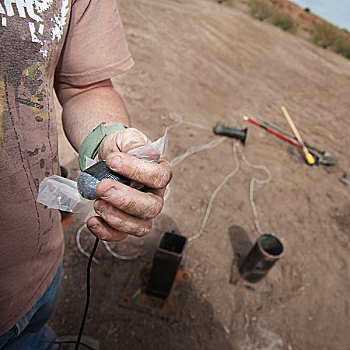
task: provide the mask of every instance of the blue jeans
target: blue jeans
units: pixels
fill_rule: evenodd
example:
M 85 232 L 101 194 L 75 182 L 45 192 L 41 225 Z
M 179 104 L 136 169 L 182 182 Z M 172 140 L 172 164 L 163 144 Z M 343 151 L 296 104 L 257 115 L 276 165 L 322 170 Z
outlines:
M 51 328 L 46 325 L 46 323 L 50 318 L 55 308 L 59 292 L 62 268 L 62 263 L 61 263 L 53 280 L 43 295 L 34 306 L 23 318 L 18 321 L 14 327 L 4 334 L 0 336 L 0 349 L 5 350 L 58 350 L 58 345 L 54 343 L 56 336 L 55 332 Z

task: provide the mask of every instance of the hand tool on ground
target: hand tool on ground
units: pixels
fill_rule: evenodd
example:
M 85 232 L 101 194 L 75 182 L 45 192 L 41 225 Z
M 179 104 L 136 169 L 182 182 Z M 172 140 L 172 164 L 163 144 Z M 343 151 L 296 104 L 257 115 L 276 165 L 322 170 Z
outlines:
M 262 124 L 262 127 L 270 128 L 275 131 L 289 138 L 290 139 L 297 141 L 294 135 L 262 119 L 258 117 L 244 117 L 244 120 L 248 120 L 247 118 L 251 119 L 255 122 L 252 123 L 256 125 Z M 299 145 L 300 145 L 298 142 L 296 143 Z M 305 144 L 307 144 L 306 141 Z M 308 146 L 307 146 L 308 148 L 310 147 Z
M 244 146 L 247 135 L 248 128 L 242 129 L 242 130 L 224 126 L 225 125 L 218 124 L 217 123 L 213 129 L 213 130 L 216 135 L 227 136 L 233 138 L 235 138 L 241 140 L 241 141 Z
M 270 124 L 257 117 L 252 117 L 244 116 L 243 119 L 253 124 L 261 127 L 267 131 L 290 143 L 298 147 L 301 147 L 300 143 L 297 140 L 293 135 L 288 133 L 277 127 L 273 127 L 272 124 Z
M 302 149 L 305 155 L 305 158 L 308 164 L 311 165 L 315 164 L 315 160 L 304 143 L 296 127 L 289 114 L 287 110 L 283 105 L 281 108 L 283 114 L 287 120 L 296 138 L 302 147 Z
M 248 116 L 243 116 L 244 120 L 262 128 L 266 131 L 273 134 L 278 137 L 292 144 L 297 147 L 302 148 L 301 144 L 297 140 L 294 135 L 258 117 Z M 337 164 L 337 159 L 330 156 L 329 152 L 321 151 L 315 147 L 310 145 L 305 142 L 306 146 L 315 159 L 317 164 L 327 165 L 328 166 L 332 166 Z

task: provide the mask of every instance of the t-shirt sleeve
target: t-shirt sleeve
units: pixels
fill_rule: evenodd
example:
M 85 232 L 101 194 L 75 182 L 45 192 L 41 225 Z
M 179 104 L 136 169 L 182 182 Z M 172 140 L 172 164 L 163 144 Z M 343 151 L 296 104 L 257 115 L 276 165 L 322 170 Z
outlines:
M 120 16 L 117 7 L 116 0 L 76 0 L 72 5 L 70 21 L 66 36 L 65 42 L 56 71 L 56 78 L 62 82 L 74 85 L 86 85 L 110 78 L 125 71 L 133 66 L 133 61 L 128 48 Z

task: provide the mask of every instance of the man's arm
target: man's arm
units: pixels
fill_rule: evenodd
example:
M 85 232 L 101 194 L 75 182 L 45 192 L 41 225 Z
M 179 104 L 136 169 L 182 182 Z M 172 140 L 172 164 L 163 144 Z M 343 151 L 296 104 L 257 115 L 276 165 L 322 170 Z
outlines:
M 130 150 L 141 146 L 150 143 L 146 136 L 136 129 L 130 128 L 110 134 L 104 139 L 99 148 L 99 158 L 105 160 L 108 166 L 119 174 L 144 185 L 148 188 L 147 192 L 134 189 L 112 180 L 101 181 L 95 191 L 100 198 L 94 202 L 94 209 L 100 216 L 90 218 L 87 223 L 88 228 L 98 237 L 105 240 L 114 241 L 122 240 L 129 235 L 142 236 L 148 233 L 152 226 L 152 219 L 158 215 L 162 208 L 165 188 L 171 178 L 171 167 L 167 161 L 161 158 L 158 164 L 147 162 L 125 154 Z M 78 151 L 83 141 L 90 132 L 103 121 L 108 125 L 117 123 L 126 126 L 130 126 L 130 120 L 123 101 L 114 89 L 110 80 L 105 80 L 88 86 L 78 87 L 60 83 L 56 85 L 56 91 L 63 108 L 63 126 L 67 137 L 74 148 Z
M 79 87 L 61 83 L 56 86 L 56 90 L 59 100 L 63 107 L 62 121 L 65 133 L 69 141 L 77 152 L 79 151 L 81 144 L 89 133 L 102 122 L 106 122 L 107 125 L 118 123 L 128 127 L 130 126 L 130 119 L 125 106 L 120 96 L 114 89 L 110 80 L 106 80 L 86 86 L 79 86 Z

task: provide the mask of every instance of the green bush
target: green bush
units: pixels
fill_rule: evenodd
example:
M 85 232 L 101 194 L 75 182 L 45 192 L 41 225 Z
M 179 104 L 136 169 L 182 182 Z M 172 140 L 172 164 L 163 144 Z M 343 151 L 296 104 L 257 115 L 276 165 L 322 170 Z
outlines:
M 327 48 L 335 44 L 339 36 L 339 30 L 334 26 L 328 23 L 324 22 L 314 27 L 313 33 L 313 41 L 318 45 L 324 48 Z
M 280 12 L 281 11 L 275 11 L 275 12 L 271 20 L 271 23 L 277 26 L 286 31 L 293 32 L 297 31 L 296 30 L 296 24 L 294 20 L 288 15 Z
M 272 24 L 277 26 L 286 31 L 295 31 L 296 27 L 295 21 L 288 15 L 279 11 L 267 0 L 251 0 L 251 6 L 250 11 L 251 15 L 261 21 L 265 20 Z
M 350 43 L 348 39 L 346 38 L 339 38 L 331 48 L 336 52 L 344 56 L 349 59 L 350 59 Z
M 349 35 L 344 31 L 328 23 L 323 23 L 315 27 L 313 31 L 313 41 L 318 45 L 324 48 L 328 48 L 344 56 L 345 57 L 350 59 L 350 42 Z
M 261 21 L 265 20 L 272 17 L 274 13 L 275 8 L 273 6 L 269 1 L 263 0 L 251 0 L 251 5 L 250 12 L 252 16 Z

